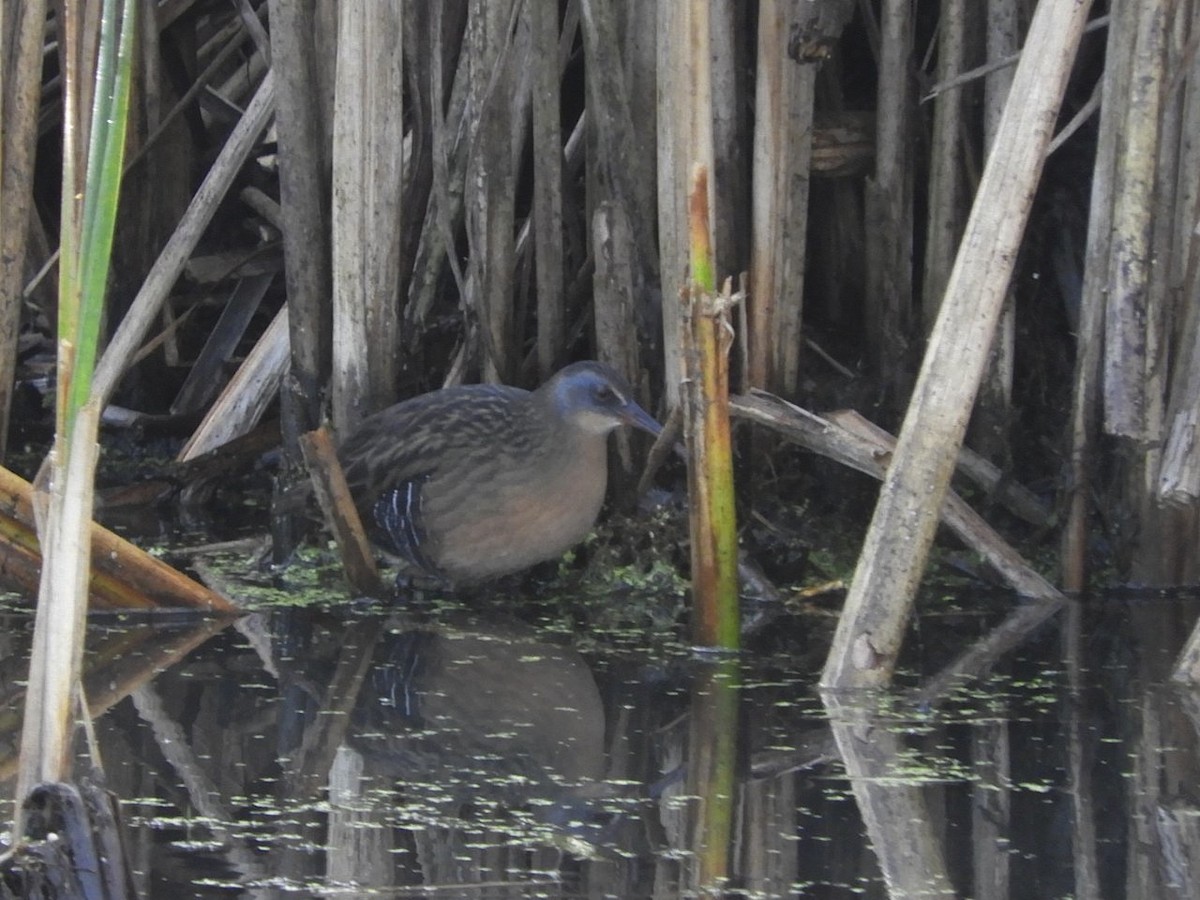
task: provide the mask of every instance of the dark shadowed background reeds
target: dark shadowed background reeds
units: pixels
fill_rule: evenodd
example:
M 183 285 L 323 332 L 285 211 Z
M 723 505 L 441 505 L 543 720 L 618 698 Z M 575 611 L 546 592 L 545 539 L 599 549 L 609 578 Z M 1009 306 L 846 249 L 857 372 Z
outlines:
M 717 278 L 748 272 L 748 302 L 735 316 L 734 391 L 763 388 L 812 408 L 851 407 L 896 432 L 947 284 L 956 285 L 950 273 L 1036 5 L 1032 0 L 863 0 L 651 3 L 646 0 L 462 0 L 341 4 L 327 0 L 158 0 L 140 24 L 128 154 L 98 377 L 117 411 L 186 439 L 181 458 L 193 458 L 278 418 L 288 465 L 301 468 L 297 438 L 327 417 L 339 429 L 394 399 L 455 381 L 498 380 L 532 386 L 568 360 L 593 356 L 616 364 L 661 415 L 679 399 L 679 297 L 687 270 L 686 189 L 693 162 L 708 164 Z M 1194 445 L 1200 406 L 1195 225 L 1200 191 L 1196 147 L 1197 0 L 1096 1 L 1076 56 L 1029 219 L 974 410 L 967 443 L 1058 511 L 1043 536 L 1063 543 L 1056 567 L 1065 586 L 1082 587 L 1096 559 L 1115 562 L 1120 577 L 1155 583 L 1195 581 L 1200 465 Z M 10 449 L 47 441 L 42 400 L 55 333 L 61 146 L 60 7 L 4 1 L 0 242 L 0 424 Z M 746 468 L 760 476 L 763 447 L 745 448 Z

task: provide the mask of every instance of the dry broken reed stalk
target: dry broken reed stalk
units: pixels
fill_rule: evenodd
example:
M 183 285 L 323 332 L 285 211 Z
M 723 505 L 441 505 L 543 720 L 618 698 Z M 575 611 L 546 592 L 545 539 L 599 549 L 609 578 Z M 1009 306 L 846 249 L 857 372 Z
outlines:
M 681 356 L 684 367 L 680 377 L 685 441 L 688 452 L 688 480 L 692 590 L 693 640 L 700 646 L 728 650 L 739 647 L 738 547 L 729 402 L 729 352 L 733 342 L 732 317 L 734 300 L 729 278 L 718 293 L 715 272 L 716 263 L 710 238 L 707 170 L 696 164 L 689 201 L 690 229 L 689 283 L 681 301 Z

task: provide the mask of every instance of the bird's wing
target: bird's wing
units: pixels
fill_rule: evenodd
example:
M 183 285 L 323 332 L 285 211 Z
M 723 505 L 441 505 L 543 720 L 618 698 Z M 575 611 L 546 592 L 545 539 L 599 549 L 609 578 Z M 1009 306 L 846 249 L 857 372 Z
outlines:
M 459 459 L 473 448 L 488 453 L 489 425 L 510 406 L 515 396 L 525 393 L 505 386 L 475 385 L 421 395 L 366 418 L 338 451 L 349 488 L 364 522 L 381 545 L 429 572 L 437 571 L 421 548 L 428 535 L 422 519 L 422 487 L 446 468 L 451 471 Z
M 421 487 L 436 471 L 445 454 L 447 441 L 437 423 L 445 413 L 444 402 L 435 402 L 439 395 L 433 394 L 413 399 L 365 419 L 338 452 L 347 482 L 365 526 L 380 545 L 425 570 L 435 570 L 420 547 L 427 536 L 421 517 Z

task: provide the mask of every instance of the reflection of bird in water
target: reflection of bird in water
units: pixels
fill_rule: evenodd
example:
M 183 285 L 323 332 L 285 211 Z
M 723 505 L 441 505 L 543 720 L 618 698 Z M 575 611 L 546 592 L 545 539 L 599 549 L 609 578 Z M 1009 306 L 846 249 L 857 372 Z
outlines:
M 456 629 L 443 627 L 386 635 L 377 648 L 373 669 L 354 713 L 349 744 L 364 757 L 364 771 L 396 780 L 406 809 L 419 819 L 467 819 L 504 830 L 529 821 L 547 826 L 577 852 L 582 852 L 578 839 L 597 840 L 601 832 L 592 806 L 611 793 L 605 781 L 605 722 L 602 701 L 590 668 L 574 650 L 544 642 L 525 626 L 509 622 Z
M 662 429 L 635 401 L 630 387 L 614 369 L 593 361 L 567 366 L 534 392 L 498 385 L 468 385 L 439 390 L 407 400 L 365 419 L 341 444 L 339 455 L 357 506 L 376 543 L 424 573 L 454 582 L 473 582 L 511 573 L 556 557 L 584 538 L 593 526 L 603 502 L 607 480 L 607 434 L 626 424 L 656 434 Z

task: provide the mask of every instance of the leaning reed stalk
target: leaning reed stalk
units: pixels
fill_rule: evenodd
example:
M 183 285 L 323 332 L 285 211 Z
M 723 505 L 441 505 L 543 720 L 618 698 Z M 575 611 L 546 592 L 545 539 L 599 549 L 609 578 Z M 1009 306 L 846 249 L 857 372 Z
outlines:
M 18 803 L 39 782 L 64 780 L 70 776 L 75 715 L 82 654 L 90 559 L 90 533 L 100 400 L 90 395 L 107 281 L 123 159 L 131 77 L 136 0 L 123 0 L 119 17 L 117 0 L 105 0 L 102 11 L 89 145 L 85 169 L 81 173 L 75 164 L 82 112 L 79 106 L 84 70 L 78 49 L 79 7 L 69 8 L 63 31 L 68 38 L 65 83 L 58 373 L 59 381 L 56 442 L 52 452 L 49 511 L 41 534 L 44 562 L 39 594 L 17 786 Z M 22 828 L 19 811 L 15 832 Z
M 986 361 L 1045 157 L 1090 2 L 1073 5 L 1041 4 L 1037 9 L 993 150 L 988 159 L 898 441 L 856 568 L 821 681 L 824 686 L 839 688 L 880 687 L 890 681 L 942 505 Z

